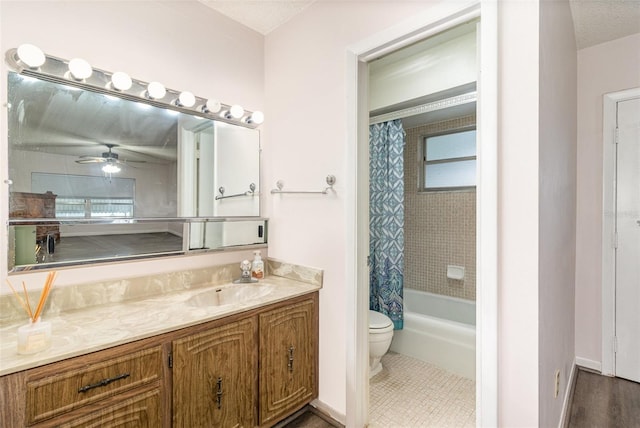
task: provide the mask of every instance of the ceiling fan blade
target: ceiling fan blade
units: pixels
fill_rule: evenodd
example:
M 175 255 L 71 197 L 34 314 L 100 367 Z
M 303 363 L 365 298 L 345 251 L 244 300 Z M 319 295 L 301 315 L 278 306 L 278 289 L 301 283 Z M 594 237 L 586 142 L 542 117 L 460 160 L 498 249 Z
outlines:
M 131 161 L 127 161 L 119 160 L 116 162 L 115 162 L 116 164 L 121 165 L 127 168 L 132 168 L 137 169 L 138 167 L 133 165 Z
M 81 156 L 79 160 L 78 158 L 75 162 L 81 164 L 99 163 L 103 163 L 107 161 L 107 159 L 101 157 L 85 156 Z
M 120 159 L 119 159 L 118 158 L 117 163 L 125 164 L 138 163 L 147 163 L 147 161 L 141 160 Z
M 129 161 L 133 159 L 138 160 L 144 160 L 147 162 L 156 163 L 176 160 L 176 147 L 153 147 L 137 145 L 139 146 L 130 145 L 128 146 L 122 146 L 118 147 L 118 152 Z
M 127 165 L 131 166 L 132 163 L 146 163 L 147 161 L 143 160 L 123 159 L 119 158 L 118 153 L 113 152 L 111 148 L 118 146 L 114 145 L 106 145 L 108 148 L 108 152 L 103 152 L 101 156 L 83 155 L 79 156 L 75 162 L 80 164 L 103 163 L 119 164 L 123 165 Z

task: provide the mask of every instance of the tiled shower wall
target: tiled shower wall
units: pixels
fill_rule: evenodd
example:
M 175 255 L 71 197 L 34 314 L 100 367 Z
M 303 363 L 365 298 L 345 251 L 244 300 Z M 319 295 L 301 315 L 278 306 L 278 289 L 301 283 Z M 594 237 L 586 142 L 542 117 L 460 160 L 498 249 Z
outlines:
M 404 287 L 472 300 L 476 298 L 476 190 L 468 191 L 442 192 L 418 192 L 419 144 L 424 136 L 475 124 L 475 114 L 455 119 L 444 121 L 405 130 L 406 134 L 406 144 L 404 153 L 405 173 L 405 254 Z M 465 275 L 463 280 L 453 280 L 446 277 L 447 265 L 464 266 Z

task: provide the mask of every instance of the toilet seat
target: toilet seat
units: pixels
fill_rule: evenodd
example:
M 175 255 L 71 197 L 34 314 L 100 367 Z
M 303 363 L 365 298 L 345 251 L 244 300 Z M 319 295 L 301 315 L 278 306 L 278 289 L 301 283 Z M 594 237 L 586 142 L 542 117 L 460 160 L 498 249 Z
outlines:
M 394 327 L 393 323 L 389 317 L 376 311 L 369 310 L 369 329 L 368 333 L 369 355 L 369 378 L 373 377 L 382 370 L 381 358 L 385 355 L 389 348 L 394 334 Z
M 393 328 L 393 323 L 389 317 L 383 314 L 373 310 L 369 310 L 369 328 L 370 332 L 375 333 L 379 333 L 388 331 L 389 327 Z

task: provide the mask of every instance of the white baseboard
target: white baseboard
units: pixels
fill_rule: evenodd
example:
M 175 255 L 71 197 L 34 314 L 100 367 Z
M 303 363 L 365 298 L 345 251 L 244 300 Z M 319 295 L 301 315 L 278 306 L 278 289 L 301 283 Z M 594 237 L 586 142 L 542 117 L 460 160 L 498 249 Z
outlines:
M 602 367 L 601 362 L 588 359 L 576 356 L 575 360 L 575 364 L 582 367 L 601 373 L 602 371 Z
M 346 415 L 338 412 L 334 409 L 322 402 L 316 399 L 309 404 L 321 412 L 342 424 L 342 425 L 346 425 Z
M 572 401 L 572 397 L 574 392 L 577 373 L 577 357 L 574 361 L 567 384 L 565 388 L 565 391 L 560 419 L 558 427 L 563 428 L 568 426 L 570 412 L 570 408 Z

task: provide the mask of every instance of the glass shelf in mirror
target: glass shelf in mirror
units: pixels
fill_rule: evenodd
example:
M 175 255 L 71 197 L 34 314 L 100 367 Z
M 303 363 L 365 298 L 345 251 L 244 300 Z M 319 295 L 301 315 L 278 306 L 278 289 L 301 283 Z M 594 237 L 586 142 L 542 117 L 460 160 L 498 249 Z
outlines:
M 176 256 L 193 254 L 211 251 L 221 251 L 233 249 L 243 246 L 255 246 L 264 247 L 267 243 L 267 220 L 259 218 L 241 218 L 225 219 L 215 218 L 179 219 L 154 219 L 106 220 L 86 222 L 53 221 L 44 219 L 26 219 L 13 221 L 9 228 L 9 270 L 15 272 L 97 263 L 139 259 L 164 256 Z

